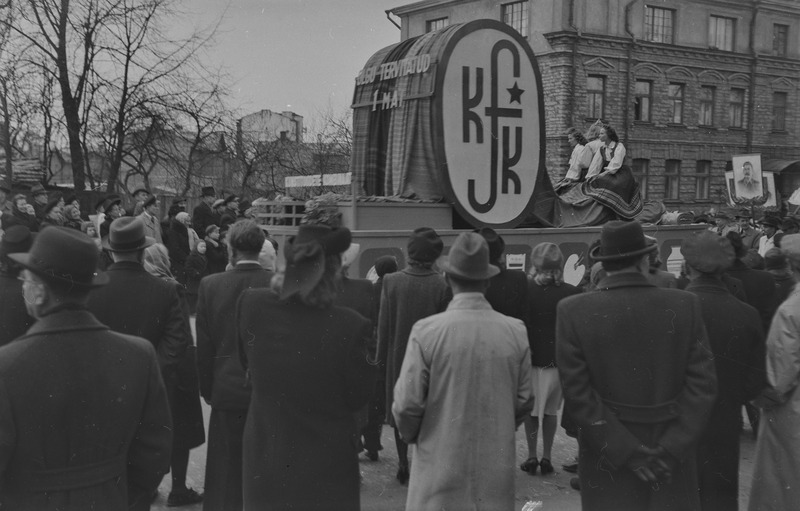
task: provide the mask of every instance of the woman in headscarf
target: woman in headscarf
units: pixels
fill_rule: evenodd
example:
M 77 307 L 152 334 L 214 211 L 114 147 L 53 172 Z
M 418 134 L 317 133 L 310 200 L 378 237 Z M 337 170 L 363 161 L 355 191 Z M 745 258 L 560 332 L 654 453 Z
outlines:
M 237 309 L 238 339 L 243 366 L 249 370 L 252 394 L 244 435 L 243 460 L 244 509 L 358 510 L 360 505 L 355 412 L 367 403 L 373 389 L 374 367 L 368 363 L 367 344 L 372 334 L 370 322 L 351 309 L 335 306 L 337 277 L 340 271 L 342 253 L 349 247 L 351 237 L 348 229 L 317 225 L 300 225 L 297 235 L 283 247 L 287 267 L 274 276 L 272 289 L 249 289 L 241 295 Z
M 531 253 L 532 267 L 528 290 L 529 311 L 527 327 L 534 373 L 535 408 L 524 422 L 528 448 L 528 459 L 519 467 L 533 476 L 539 467 L 543 476 L 554 471 L 551 461 L 552 447 L 558 424 L 557 415 L 563 399 L 555 357 L 555 346 L 556 310 L 559 301 L 569 296 L 580 293 L 579 289 L 563 281 L 564 257 L 557 245 L 545 242 L 537 245 Z M 543 448 L 541 462 L 537 456 L 538 433 L 541 425 Z
M 172 482 L 171 491 L 168 497 L 168 506 L 182 506 L 202 502 L 202 496 L 193 489 L 186 486 L 186 479 L 190 450 L 205 443 L 205 434 L 199 390 L 199 384 L 196 366 L 196 348 L 193 343 L 189 321 L 188 305 L 183 295 L 181 301 L 184 313 L 185 325 L 184 330 L 189 337 L 189 345 L 177 367 L 177 381 L 174 388 L 168 384 L 167 393 L 171 408 L 173 424 L 173 447 L 171 463 L 171 476 Z M 170 270 L 170 262 L 167 248 L 161 244 L 153 244 L 144 250 L 142 265 L 148 273 L 164 280 L 176 282 Z M 183 288 L 178 286 L 179 291 Z

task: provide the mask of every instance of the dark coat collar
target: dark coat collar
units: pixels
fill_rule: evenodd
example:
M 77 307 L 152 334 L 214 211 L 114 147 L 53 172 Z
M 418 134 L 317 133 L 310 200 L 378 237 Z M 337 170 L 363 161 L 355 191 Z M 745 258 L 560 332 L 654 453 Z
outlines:
M 650 283 L 645 275 L 638 273 L 626 272 L 605 276 L 600 282 L 597 289 L 602 291 L 626 287 L 656 287 L 654 284 Z
M 233 267 L 233 270 L 238 272 L 261 271 L 268 271 L 261 266 L 256 261 L 254 265 L 249 263 L 245 264 L 238 264 Z
M 726 286 L 721 280 L 705 276 L 701 276 L 689 282 L 686 288 L 686 291 L 699 291 L 717 293 L 726 294 L 730 294 L 730 292 Z
M 129 261 L 121 261 L 111 264 L 107 269 L 107 271 L 124 270 L 131 271 L 135 271 L 146 272 L 142 264 L 137 262 Z
M 110 328 L 99 322 L 87 309 L 79 309 L 71 308 L 69 309 L 63 309 L 52 313 L 37 320 L 34 324 L 22 338 L 54 332 L 93 330 L 107 330 Z

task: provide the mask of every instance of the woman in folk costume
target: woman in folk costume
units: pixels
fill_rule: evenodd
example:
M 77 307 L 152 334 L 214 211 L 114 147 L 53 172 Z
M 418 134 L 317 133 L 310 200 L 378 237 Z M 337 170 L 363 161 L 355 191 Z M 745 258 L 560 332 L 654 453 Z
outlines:
M 359 510 L 360 497 L 356 423 L 354 413 L 367 403 L 373 391 L 375 369 L 368 361 L 367 344 L 372 335 L 370 322 L 351 309 L 336 306 L 336 281 L 341 265 L 341 255 L 350 245 L 351 235 L 347 228 L 305 224 L 299 227 L 298 234 L 283 247 L 287 267 L 274 276 L 272 289 L 249 289 L 241 295 L 237 308 L 238 339 L 242 363 L 249 373 L 252 393 L 243 439 L 243 496 L 245 509 Z
M 611 126 L 606 124 L 600 129 L 599 140 L 603 143 L 594 155 L 586 177 L 586 184 L 584 188 L 584 193 L 610 209 L 619 217 L 625 219 L 632 219 L 642 211 L 643 204 L 639 188 L 628 165 L 625 165 L 626 149 L 620 142 L 617 133 Z
M 558 193 L 562 193 L 568 189 L 576 183 L 584 181 L 588 170 L 591 164 L 594 154 L 593 150 L 587 145 L 589 143 L 586 138 L 577 128 L 571 127 L 566 132 L 572 151 L 567 172 L 563 179 L 553 187 Z
M 753 511 L 778 511 L 797 509 L 800 497 L 800 406 L 800 286 L 795 285 L 794 290 L 778 309 L 772 321 L 767 340 L 767 377 L 769 386 L 755 402 L 762 409 L 753 469 L 753 479 L 748 510 Z M 781 240 L 781 249 L 788 259 L 796 281 L 800 281 L 800 235 L 788 235 Z

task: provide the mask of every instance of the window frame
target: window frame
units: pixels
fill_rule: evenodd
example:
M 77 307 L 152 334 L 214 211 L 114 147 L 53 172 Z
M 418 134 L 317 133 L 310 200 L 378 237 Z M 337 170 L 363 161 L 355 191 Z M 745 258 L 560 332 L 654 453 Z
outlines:
M 670 119 L 667 124 L 678 125 L 685 125 L 684 113 L 685 114 L 684 108 L 685 104 L 686 84 L 677 82 L 670 82 L 668 85 L 667 97 L 670 104 Z M 680 97 L 674 96 L 671 92 L 671 87 L 674 86 L 680 87 Z M 676 106 L 679 106 L 679 118 L 676 122 Z
M 735 51 L 736 45 L 736 18 L 712 14 L 709 16 L 708 35 L 708 42 L 709 48 L 724 51 Z M 719 31 L 721 26 L 725 28 L 725 34 L 722 34 L 724 40 L 721 45 L 719 43 L 720 35 Z M 728 22 L 730 25 L 730 30 L 728 34 Z
M 587 105 L 587 119 L 603 119 L 605 114 L 605 103 L 607 78 L 603 75 L 587 75 L 586 89 Z M 599 79 L 602 87 L 599 89 L 590 89 L 589 84 L 590 80 L 594 78 Z M 596 100 L 599 94 L 600 102 L 599 115 L 593 115 L 595 112 L 597 103 Z
M 783 57 L 787 57 L 789 34 L 790 26 L 785 24 L 773 23 L 773 56 Z M 782 35 L 782 39 L 778 37 L 779 28 L 783 30 Z
M 676 10 L 672 9 L 647 5 L 645 7 L 645 35 L 644 39 L 649 42 L 668 44 L 674 44 L 675 38 L 675 26 Z M 665 15 L 657 20 L 656 14 L 661 14 Z M 656 21 L 661 21 L 660 26 L 656 26 Z M 668 20 L 669 27 L 663 22 Z M 667 12 L 670 15 L 666 16 Z
M 680 200 L 681 160 L 675 159 L 665 159 L 664 174 L 665 181 L 664 186 L 664 200 L 671 200 L 675 201 Z M 674 169 L 670 169 L 670 162 L 676 162 L 678 168 Z M 673 197 L 673 191 L 675 192 Z
M 772 117 L 772 132 L 784 132 L 787 130 L 786 125 L 786 118 L 788 102 L 788 93 L 783 91 L 775 91 L 773 94 Z M 782 98 L 780 106 L 778 103 L 778 98 Z
M 634 109 L 634 121 L 645 123 L 652 123 L 653 88 L 653 80 L 636 79 L 634 86 L 634 94 L 635 98 Z M 639 83 L 647 84 L 648 88 L 647 94 L 640 94 L 637 88 Z M 642 98 L 646 100 L 646 109 L 642 108 L 643 103 L 641 102 Z M 646 118 L 641 114 L 646 111 Z
M 698 121 L 699 126 L 709 127 L 714 126 L 715 105 L 716 99 L 716 87 L 709 85 L 701 85 L 699 88 L 698 101 L 699 107 L 698 112 L 699 116 Z M 710 98 L 703 97 L 704 91 L 710 91 Z M 707 120 L 711 122 L 703 122 Z M 705 117 L 707 114 L 708 118 Z
M 639 184 L 642 199 L 647 199 L 647 191 L 650 174 L 649 168 L 650 166 L 650 159 L 646 158 L 634 158 L 632 162 L 631 170 L 633 175 L 637 180 Z
M 745 120 L 745 103 L 747 94 L 747 90 L 743 88 L 735 88 L 730 88 L 728 108 L 728 123 L 730 128 L 744 128 Z M 741 102 L 734 101 L 734 91 L 741 92 Z M 734 118 L 735 110 L 738 106 L 739 122 L 737 125 Z
M 710 185 L 713 161 L 709 160 L 697 160 L 696 164 L 695 181 L 695 201 L 706 201 L 710 200 Z
M 530 11 L 529 0 L 519 0 L 502 4 L 501 5 L 501 21 L 518 31 L 521 35 L 527 39 L 530 28 Z M 520 25 L 520 29 L 516 27 L 514 17 L 517 13 L 513 11 L 515 7 L 520 7 L 519 17 L 518 21 Z M 506 12 L 510 7 L 513 12 Z M 507 15 L 512 19 L 507 20 Z
M 443 17 L 437 18 L 429 20 L 426 20 L 426 34 L 449 26 L 449 19 L 448 15 Z M 441 24 L 441 26 L 437 25 Z

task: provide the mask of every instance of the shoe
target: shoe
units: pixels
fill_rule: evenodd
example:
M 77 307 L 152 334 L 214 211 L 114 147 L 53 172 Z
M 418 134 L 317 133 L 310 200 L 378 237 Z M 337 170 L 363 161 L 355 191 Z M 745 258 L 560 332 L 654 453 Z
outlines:
M 186 490 L 174 491 L 169 494 L 167 501 L 167 507 L 176 507 L 189 505 L 202 502 L 204 497 L 191 488 L 187 488 Z
M 407 485 L 410 475 L 408 466 L 403 466 L 401 465 L 398 469 L 396 476 L 397 480 L 399 481 L 401 485 Z
M 378 461 L 379 457 L 378 451 L 367 450 L 366 453 L 367 458 L 371 461 L 374 462 Z
M 535 475 L 538 465 L 539 467 L 539 460 L 535 457 L 530 457 L 524 462 L 520 465 L 520 469 L 525 472 L 527 472 L 531 475 Z
M 573 477 L 570 481 L 570 486 L 575 490 L 580 491 L 581 489 L 580 483 L 580 479 L 577 477 Z
M 539 464 L 542 476 L 543 475 L 545 475 L 550 474 L 554 472 L 554 469 L 552 465 L 550 460 L 546 458 L 543 458 Z
M 562 465 L 563 470 L 570 473 L 577 473 L 578 469 L 578 464 L 576 461 L 575 463 L 567 464 Z

